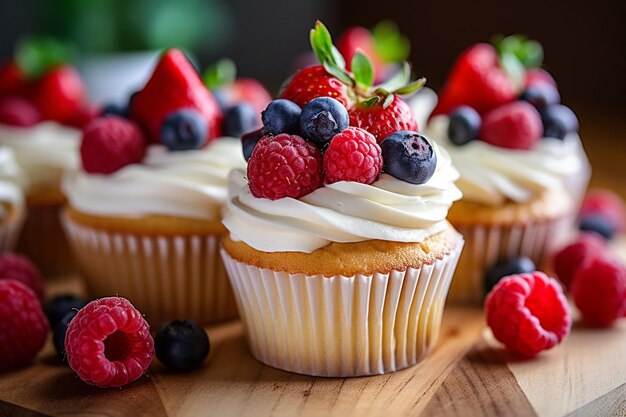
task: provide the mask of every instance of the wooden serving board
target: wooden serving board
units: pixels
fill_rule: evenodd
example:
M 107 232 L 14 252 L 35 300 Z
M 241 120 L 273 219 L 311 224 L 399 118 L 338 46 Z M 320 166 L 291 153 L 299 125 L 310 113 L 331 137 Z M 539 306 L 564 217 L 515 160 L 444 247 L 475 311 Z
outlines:
M 283 372 L 258 363 L 248 352 L 240 323 L 236 321 L 209 327 L 208 331 L 212 345 L 210 356 L 201 369 L 188 373 L 172 373 L 155 361 L 148 376 L 122 389 L 100 389 L 86 385 L 67 367 L 58 362 L 50 341 L 32 366 L 0 375 L 0 416 L 70 416 L 79 415 L 102 416 L 278 416 L 444 416 L 626 416 L 626 319 L 611 329 L 592 329 L 576 324 L 571 334 L 562 345 L 531 360 L 517 360 L 501 348 L 486 327 L 483 310 L 448 306 L 445 311 L 439 345 L 426 360 L 414 367 L 388 375 L 358 378 L 315 378 Z M 83 289 L 79 278 L 57 281 L 49 286 L 49 293 L 72 291 L 80 293 Z

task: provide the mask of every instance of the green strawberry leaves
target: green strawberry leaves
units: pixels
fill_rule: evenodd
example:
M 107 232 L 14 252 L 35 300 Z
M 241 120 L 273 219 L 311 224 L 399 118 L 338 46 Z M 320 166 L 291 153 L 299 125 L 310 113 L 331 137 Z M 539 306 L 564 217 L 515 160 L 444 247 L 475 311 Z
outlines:
M 410 52 L 410 42 L 407 37 L 403 36 L 398 29 L 397 25 L 393 21 L 385 20 L 377 24 L 371 31 L 377 52 L 384 62 L 402 62 L 408 59 Z
M 361 50 L 357 50 L 352 59 L 351 63 L 351 67 L 357 86 L 364 88 L 369 88 L 373 85 L 374 77 L 374 70 L 372 62 L 370 60 Z
M 519 35 L 513 35 L 505 37 L 500 35 L 494 38 L 493 42 L 492 42 L 501 58 L 501 59 L 508 54 L 512 55 L 519 60 L 522 65 L 527 68 L 537 67 L 541 66 L 544 58 L 543 48 L 540 43 L 534 40 L 527 39 L 525 36 Z
M 206 69 L 203 74 L 202 77 L 203 82 L 208 89 L 212 90 L 216 88 L 232 82 L 236 79 L 237 71 L 236 65 L 232 60 L 225 58 L 219 60 L 214 64 Z
M 72 44 L 63 42 L 50 37 L 29 37 L 19 41 L 16 47 L 15 58 L 18 65 L 28 78 L 33 79 L 37 79 L 50 70 L 61 65 L 74 61 L 76 55 L 76 49 Z
M 314 28 L 310 32 L 310 40 L 311 46 L 318 60 L 324 67 L 328 73 L 336 77 L 343 83 L 350 86 L 354 86 L 354 81 L 346 69 L 346 64 L 343 57 L 332 43 L 332 38 L 326 26 L 322 22 L 317 21 Z

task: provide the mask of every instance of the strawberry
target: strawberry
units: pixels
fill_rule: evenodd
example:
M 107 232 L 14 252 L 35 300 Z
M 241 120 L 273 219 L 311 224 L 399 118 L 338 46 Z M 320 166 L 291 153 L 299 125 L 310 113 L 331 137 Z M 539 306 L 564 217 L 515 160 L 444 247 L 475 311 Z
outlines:
M 161 124 L 169 113 L 184 108 L 198 110 L 206 119 L 209 127 L 206 142 L 221 136 L 221 124 L 222 114 L 217 102 L 213 96 L 204 85 L 198 74 L 183 52 L 177 49 L 169 49 L 163 54 L 147 84 L 136 96 L 132 103 L 129 116 L 138 123 L 146 132 L 152 142 L 160 143 L 160 132 Z
M 302 107 L 311 100 L 318 97 L 328 96 L 338 100 L 347 108 L 351 106 L 353 100 L 350 98 L 348 86 L 335 77 L 328 73 L 322 65 L 316 65 L 304 69 L 300 71 L 291 78 L 279 97 L 290 100 Z
M 414 113 L 409 105 L 399 96 L 394 94 L 391 102 L 386 107 L 382 101 L 370 106 L 360 104 L 350 109 L 350 125 L 364 129 L 376 137 L 378 143 L 382 142 L 389 135 L 397 131 L 403 130 L 418 131 L 418 125 Z
M 48 71 L 37 81 L 31 87 L 32 101 L 39 109 L 44 119 L 57 121 L 61 123 L 69 123 L 84 105 L 86 93 L 82 80 L 78 72 L 71 66 L 63 65 Z
M 540 139 L 543 132 L 543 128 L 540 114 L 530 103 L 523 101 L 517 101 L 497 108 L 487 113 L 483 118 L 481 130 L 479 136 L 482 140 L 493 145 L 506 148 L 527 150 L 532 148 Z
M 515 100 L 517 93 L 516 89 L 504 69 L 500 67 L 495 47 L 485 43 L 479 43 L 464 51 L 454 64 L 447 82 L 442 90 L 439 103 L 433 112 L 433 115 L 450 113 L 453 109 L 461 105 L 467 105 L 482 113 Z
M 0 97 L 9 96 L 23 96 L 26 83 L 26 79 L 25 75 L 17 64 L 15 60 L 10 59 L 0 64 Z

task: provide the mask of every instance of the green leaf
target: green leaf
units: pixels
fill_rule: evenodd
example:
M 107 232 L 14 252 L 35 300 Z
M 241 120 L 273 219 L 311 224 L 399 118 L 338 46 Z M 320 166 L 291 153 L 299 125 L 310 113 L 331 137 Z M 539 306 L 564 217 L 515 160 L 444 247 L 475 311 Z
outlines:
M 65 43 L 50 37 L 30 37 L 19 41 L 16 48 L 15 57 L 18 65 L 27 76 L 28 78 L 35 79 L 39 77 L 49 70 L 59 66 L 73 61 L 76 56 L 76 50 L 74 46 L 68 43 Z
M 377 104 L 382 99 L 378 96 L 374 96 L 374 97 L 369 98 L 361 102 L 360 105 L 364 106 L 365 107 L 371 107 Z
M 389 91 L 393 91 L 398 89 L 406 85 L 410 82 L 411 70 L 410 64 L 408 62 L 404 61 L 400 70 L 393 74 L 388 80 L 383 83 L 379 84 L 376 88 L 380 88 Z
M 371 31 L 378 54 L 385 62 L 400 62 L 405 60 L 409 57 L 410 51 L 410 42 L 407 37 L 403 36 L 399 31 L 397 25 L 388 19 L 377 24 Z
M 493 43 L 499 53 L 501 64 L 505 54 L 511 54 L 515 56 L 522 65 L 528 68 L 541 66 L 543 59 L 543 48 L 539 42 L 532 40 L 528 40 L 525 36 L 519 35 L 513 35 L 505 37 L 501 36 L 501 35 L 493 39 Z
M 524 66 L 521 62 L 516 55 L 510 52 L 504 52 L 500 58 L 500 64 L 502 68 L 507 74 L 514 86 L 521 88 L 523 83 L 524 73 Z
M 205 86 L 210 90 L 222 86 L 235 80 L 237 72 L 236 65 L 232 60 L 225 58 L 219 60 L 214 64 L 206 69 L 202 77 Z
M 319 62 L 323 63 L 328 60 L 333 64 L 336 65 L 337 63 L 333 54 L 333 47 L 331 35 L 325 25 L 321 21 L 316 21 L 315 28 L 310 31 L 310 40 L 311 46 Z
M 323 65 L 327 72 L 332 75 L 338 79 L 343 83 L 349 86 L 354 86 L 354 81 L 351 77 L 346 70 L 338 67 L 332 63 L 328 59 L 323 62 Z
M 383 108 L 387 108 L 392 103 L 394 99 L 394 95 L 392 94 L 388 94 L 384 99 L 382 106 Z
M 368 88 L 372 86 L 374 79 L 374 69 L 372 64 L 369 58 L 359 49 L 358 49 L 353 56 L 351 63 L 351 68 L 357 85 L 361 87 Z
M 524 66 L 528 68 L 541 66 L 543 61 L 544 55 L 543 49 L 542 45 L 538 42 L 533 40 L 529 40 L 524 43 L 523 48 L 523 57 L 522 62 Z
M 426 83 L 426 78 L 422 77 L 417 80 L 410 83 L 405 86 L 393 91 L 394 94 L 403 95 L 408 95 L 412 94 L 416 92 L 423 87 Z
M 336 65 L 341 68 L 346 68 L 346 63 L 344 58 L 336 47 L 333 45 L 331 49 L 331 53 L 334 59 Z

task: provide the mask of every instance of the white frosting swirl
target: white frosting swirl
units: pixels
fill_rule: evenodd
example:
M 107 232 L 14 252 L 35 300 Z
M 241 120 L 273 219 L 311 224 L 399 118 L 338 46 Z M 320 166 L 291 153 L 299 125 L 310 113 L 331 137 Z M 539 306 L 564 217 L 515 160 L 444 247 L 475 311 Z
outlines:
M 78 167 L 79 163 L 78 151 L 81 134 L 80 130 L 62 125 L 51 121 L 46 121 L 31 127 L 19 127 L 0 124 L 0 144 L 5 145 L 13 150 L 17 161 L 24 171 L 26 178 L 23 183 L 26 192 L 49 187 L 58 187 L 63 174 L 67 171 Z
M 68 173 L 63 180 L 63 189 L 72 207 L 87 214 L 109 216 L 138 217 L 149 215 L 166 215 L 204 220 L 214 220 L 219 219 L 221 207 L 227 199 L 228 172 L 233 168 L 246 166 L 239 139 L 233 138 L 218 138 L 203 150 L 169 152 L 165 147 L 158 145 L 150 146 L 143 163 L 130 165 L 110 175 L 89 174 L 81 170 Z
M 6 204 L 17 207 L 23 207 L 24 203 L 24 200 L 20 186 L 20 181 L 24 181 L 24 176 L 18 165 L 16 163 L 12 151 L 9 149 L 4 147 L 0 147 L 0 220 L 4 218 L 5 214 L 5 209 L 2 205 Z
M 434 175 L 426 184 L 416 185 L 401 181 L 387 174 L 382 174 L 378 180 L 371 185 L 343 181 L 326 185 L 299 199 L 285 198 L 274 200 L 254 197 L 251 193 L 243 170 L 235 170 L 230 174 L 229 198 L 223 223 L 228 228 L 233 239 L 242 241 L 254 248 L 265 252 L 292 251 L 309 253 L 332 242 L 348 243 L 376 239 L 400 242 L 420 242 L 448 227 L 445 219 L 452 203 L 462 197 L 454 182 L 458 177 L 458 173 L 451 164 L 448 154 L 433 144 L 437 153 L 438 161 Z
M 580 139 L 577 134 L 570 134 L 563 140 L 542 137 L 532 150 L 516 150 L 497 147 L 482 141 L 476 140 L 461 146 L 456 146 L 449 140 L 447 131 L 449 122 L 449 117 L 441 115 L 432 118 L 426 130 L 426 134 L 437 141 L 449 151 L 454 166 L 459 170 L 461 177 L 457 184 L 463 193 L 463 199 L 492 206 L 498 206 L 509 200 L 520 203 L 529 201 L 540 192 L 565 186 L 565 181 L 581 169 L 584 160 L 580 157 L 583 151 Z

